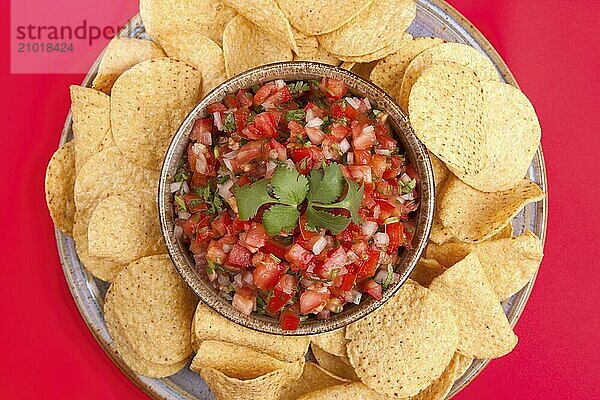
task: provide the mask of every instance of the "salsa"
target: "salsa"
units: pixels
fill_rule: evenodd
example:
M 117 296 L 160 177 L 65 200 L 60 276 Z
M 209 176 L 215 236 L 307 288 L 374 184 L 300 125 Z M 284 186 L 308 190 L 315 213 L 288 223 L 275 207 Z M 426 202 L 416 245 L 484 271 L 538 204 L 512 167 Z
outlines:
M 393 268 L 398 259 L 400 249 L 410 247 L 414 228 L 414 212 L 418 206 L 417 175 L 391 133 L 386 113 L 373 108 L 368 99 L 351 96 L 345 83 L 330 77 L 319 80 L 288 82 L 278 80 L 226 95 L 224 101 L 207 106 L 208 117 L 196 120 L 191 131 L 187 154 L 180 162 L 171 190 L 174 194 L 177 232 L 189 245 L 197 266 L 220 293 L 244 314 L 259 313 L 279 318 L 282 329 L 293 330 L 311 314 L 323 319 L 342 311 L 346 303 L 359 304 L 364 295 L 380 300 L 384 290 L 399 279 Z

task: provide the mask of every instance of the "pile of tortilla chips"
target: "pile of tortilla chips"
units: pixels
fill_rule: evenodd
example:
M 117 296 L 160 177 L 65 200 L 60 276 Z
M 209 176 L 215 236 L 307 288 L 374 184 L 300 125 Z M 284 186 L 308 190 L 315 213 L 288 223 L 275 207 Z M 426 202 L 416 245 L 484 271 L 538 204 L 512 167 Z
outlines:
M 415 17 L 416 6 L 413 0 L 349 0 L 339 4 L 321 0 L 141 0 L 140 12 L 151 40 L 116 38 L 107 46 L 91 89 L 72 85 L 73 140 L 60 147 L 49 162 L 46 178 L 46 195 L 51 217 L 59 229 L 73 236 L 82 265 L 95 277 L 111 283 L 104 305 L 106 323 L 121 359 L 137 373 L 151 377 L 167 377 L 188 366 L 205 380 L 219 399 L 443 399 L 476 358 L 497 358 L 510 352 L 517 341 L 500 303 L 522 289 L 536 273 L 543 255 L 542 242 L 530 232 L 514 237 L 511 221 L 525 205 L 543 199 L 542 189 L 525 177 L 540 140 L 540 127 L 531 102 L 516 88 L 503 83 L 489 58 L 471 47 L 434 38 L 413 38 L 405 31 Z M 263 64 L 294 60 L 313 60 L 351 69 L 382 87 L 406 109 L 416 134 L 430 151 L 437 193 L 434 225 L 427 251 L 402 289 L 378 311 L 342 329 L 310 337 L 285 337 L 256 332 L 232 323 L 198 301 L 175 270 L 168 256 L 160 233 L 155 196 L 160 166 L 167 146 L 184 118 L 206 93 L 233 75 Z

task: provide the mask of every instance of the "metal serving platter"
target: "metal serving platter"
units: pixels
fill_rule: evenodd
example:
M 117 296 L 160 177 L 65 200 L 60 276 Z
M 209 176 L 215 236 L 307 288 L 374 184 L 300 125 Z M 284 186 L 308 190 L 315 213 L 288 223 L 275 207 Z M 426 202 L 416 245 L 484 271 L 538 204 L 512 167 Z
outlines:
M 67 283 L 84 320 L 99 343 L 110 357 L 131 380 L 153 399 L 167 399 L 171 400 L 192 399 L 213 400 L 214 396 L 199 376 L 186 368 L 171 377 L 160 379 L 153 379 L 137 375 L 119 357 L 110 337 L 103 318 L 103 299 L 109 284 L 96 279 L 84 269 L 78 258 L 73 240 L 56 229 L 55 233 L 60 257 Z M 498 54 L 480 32 L 458 12 L 442 0 L 417 0 L 417 17 L 408 30 L 414 36 L 436 36 L 446 40 L 468 44 L 483 52 L 492 60 L 506 83 L 518 86 L 512 74 Z M 548 209 L 546 199 L 539 202 L 528 205 L 513 221 L 514 234 L 522 234 L 525 230 L 529 230 L 545 241 Z M 502 304 L 510 323 L 514 326 L 520 317 L 534 285 L 535 277 L 521 291 Z M 540 147 L 529 169 L 528 177 L 547 192 L 546 174 L 543 155 Z M 487 364 L 490 360 L 476 360 L 461 378 L 457 380 L 448 398 L 453 397 L 473 379 Z M 148 38 L 138 13 L 129 23 L 128 27 L 118 35 L 123 37 Z M 72 120 L 69 112 L 63 129 L 60 144 L 72 139 Z M 90 86 L 97 72 L 99 62 L 99 58 L 92 66 L 81 85 Z

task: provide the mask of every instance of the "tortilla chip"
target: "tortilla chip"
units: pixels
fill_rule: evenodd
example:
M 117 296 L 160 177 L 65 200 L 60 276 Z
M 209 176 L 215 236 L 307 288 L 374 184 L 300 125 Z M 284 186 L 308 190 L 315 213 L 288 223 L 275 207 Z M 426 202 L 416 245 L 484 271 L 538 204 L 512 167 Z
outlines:
M 360 63 L 367 63 L 379 60 L 391 54 L 397 52 L 401 48 L 411 41 L 412 37 L 411 35 L 405 32 L 401 31 L 396 31 L 396 34 L 388 45 L 374 52 L 367 54 L 359 56 L 355 56 L 335 55 L 341 60 L 346 61 L 350 61 Z
M 319 365 L 331 373 L 335 375 L 350 381 L 355 381 L 359 380 L 347 356 L 340 357 L 332 354 L 322 349 L 317 345 L 313 343 L 311 347 L 312 352 Z
M 469 243 L 451 241 L 441 244 L 429 243 L 426 250 L 426 257 L 429 259 L 434 259 L 444 267 L 448 268 L 465 258 L 476 246 L 475 244 Z
M 461 371 L 468 360 L 470 365 L 473 360 L 456 352 L 447 368 L 444 371 L 431 385 L 417 395 L 411 398 L 411 400 L 444 400 L 452 388 L 456 379 L 462 375 Z
M 450 176 L 438 196 L 437 208 L 441 222 L 452 232 L 453 236 L 464 242 L 475 243 L 488 239 L 501 230 L 518 214 L 523 207 L 530 203 L 538 201 L 544 198 L 544 192 L 534 183 L 524 178 L 519 185 L 509 190 L 499 192 L 487 193 L 479 191 L 467 185 L 454 176 Z
M 451 171 L 459 171 L 463 174 L 480 172 L 487 164 L 486 136 L 482 126 L 482 109 L 484 100 L 481 83 L 476 74 L 467 67 L 454 63 L 444 63 L 435 65 L 424 70 L 412 88 L 408 110 L 411 124 L 417 136 L 429 150 L 443 161 Z
M 373 61 L 375 62 L 365 63 L 357 63 L 352 67 L 351 72 L 352 72 L 361 77 L 367 80 L 369 80 L 369 76 L 371 72 L 377 63 L 377 61 Z
M 293 380 L 284 369 L 280 369 L 253 379 L 245 380 L 229 377 L 223 373 L 213 368 L 204 368 L 200 370 L 199 374 L 219 400 L 277 400 L 284 388 L 292 384 Z
M 109 332 L 119 351 L 123 351 L 123 343 L 127 342 L 144 360 L 159 364 L 172 364 L 187 359 L 192 353 L 190 337 L 190 323 L 198 300 L 178 273 L 167 254 L 143 258 L 130 264 L 121 271 L 107 292 L 104 305 L 105 319 Z M 123 327 L 122 331 L 114 328 L 117 324 Z
M 248 347 L 252 349 L 272 356 L 281 360 L 293 362 L 304 357 L 308 349 L 309 342 L 308 337 L 302 336 L 286 336 L 267 334 L 243 327 L 223 317 L 202 303 L 199 303 L 194 318 L 193 329 L 194 343 L 200 345 L 201 341 L 208 340 L 218 340 Z
M 129 160 L 149 169 L 160 169 L 170 141 L 185 118 L 201 98 L 201 75 L 196 69 L 182 62 L 166 58 L 141 62 L 123 73 L 114 84 L 111 97 L 111 124 L 113 137 L 116 145 Z
M 158 171 L 146 169 L 128 161 L 116 147 L 110 147 L 91 157 L 78 174 L 75 181 L 74 190 L 74 197 L 76 209 L 86 226 L 96 206 L 101 200 L 114 194 L 133 192 L 143 189 L 156 188 L 159 176 Z
M 227 4 L 244 17 L 268 35 L 276 40 L 286 44 L 288 48 L 297 51 L 298 49 L 293 31 L 289 22 L 277 4 L 275 0 L 222 0 Z
M 191 32 L 181 32 L 180 34 L 171 36 L 163 40 L 163 46 L 166 52 L 171 58 L 182 61 L 192 66 L 198 70 L 202 77 L 202 96 L 204 96 L 215 87 L 222 83 L 227 79 L 225 71 L 224 57 L 222 49 L 213 41 L 207 37 Z
M 490 238 L 492 239 L 510 238 L 513 237 L 513 226 L 512 221 L 507 225 L 500 231 Z
M 403 108 L 407 109 L 409 102 L 409 97 L 412 87 L 423 71 L 428 68 L 438 63 L 443 63 L 447 62 L 454 63 L 467 67 L 474 72 L 481 81 L 498 81 L 500 77 L 494 65 L 486 55 L 467 45 L 458 43 L 442 43 L 424 51 L 413 59 L 407 67 L 403 76 L 400 94 L 398 99 L 399 103 Z
M 377 310 L 358 321 L 346 327 L 346 338 L 350 340 L 347 346 L 349 358 L 362 382 L 379 393 L 399 397 L 413 396 L 431 384 L 446 368 L 455 352 L 459 337 L 452 305 L 439 294 L 422 287 L 410 279 L 402 287 L 397 294 Z
M 342 357 L 347 357 L 346 345 L 347 341 L 345 337 L 345 328 L 341 328 L 336 330 L 326 333 L 315 335 L 310 336 L 311 343 L 318 345 L 322 349 L 327 352 L 334 355 Z
M 101 201 L 95 209 L 91 217 L 88 228 L 88 243 L 90 255 L 103 258 L 118 264 L 128 264 L 142 257 L 161 254 L 165 254 L 166 250 L 160 229 L 155 190 L 145 189 L 133 193 L 113 195 Z
M 347 400 L 351 399 L 370 400 L 390 400 L 393 398 L 382 395 L 366 386 L 366 385 L 360 382 L 355 382 L 342 385 L 333 386 L 311 392 L 299 398 L 298 400 Z
M 71 234 L 73 229 L 75 209 L 73 191 L 75 179 L 75 164 L 74 143 L 71 141 L 64 144 L 54 153 L 49 162 L 46 170 L 45 181 L 45 189 L 46 203 L 52 219 L 57 228 L 67 234 Z
M 488 165 L 484 169 L 473 175 L 469 174 L 459 175 L 460 179 L 476 189 L 487 192 L 493 192 L 511 189 L 520 183 L 526 175 L 532 160 L 539 146 L 541 135 L 541 128 L 534 109 L 527 97 L 518 89 L 504 82 L 482 82 L 485 99 L 484 103 L 483 126 L 486 133 Z
M 301 364 L 297 364 L 302 360 L 295 362 L 297 365 L 287 362 L 281 361 L 273 357 L 246 347 L 224 342 L 210 340 L 202 341 L 196 355 L 193 360 L 190 368 L 194 371 L 199 373 L 204 368 L 213 368 L 223 373 L 227 376 L 243 380 L 253 379 L 279 369 L 284 369 L 295 370 L 299 373 L 302 369 Z
M 452 232 L 446 227 L 442 223 L 436 210 L 434 218 L 429 240 L 434 243 L 438 244 L 442 244 L 453 238 Z
M 296 30 L 294 30 L 295 40 L 296 38 L 297 49 L 293 58 L 294 61 L 315 61 L 337 66 L 341 63 L 341 61 L 321 47 L 316 37 L 314 36 L 307 36 Z
M 318 37 L 319 41 L 327 51 L 335 55 L 352 56 L 361 56 L 375 52 L 391 44 L 397 36 L 399 32 L 403 32 L 412 22 L 416 14 L 416 6 L 413 0 L 375 0 L 349 22 L 338 29 Z
M 285 388 L 279 398 L 279 400 L 295 400 L 308 393 L 322 389 L 350 382 L 350 381 L 336 376 L 327 371 L 317 364 L 310 362 L 306 362 L 304 366 L 303 372 L 299 379 Z
M 333 6 L 330 0 L 278 0 L 279 6 L 293 27 L 307 35 L 320 35 L 331 32 L 341 27 L 349 22 L 370 5 L 373 0 L 350 0 L 337 3 Z M 332 6 L 336 9 L 332 13 Z
M 75 168 L 79 172 L 85 163 L 95 154 L 103 150 L 105 137 L 110 134 L 110 97 L 103 93 L 93 89 L 74 85 L 70 85 L 70 90 L 72 119 L 73 117 L 72 127 L 74 138 Z
M 409 278 L 417 282 L 422 286 L 427 287 L 430 285 L 434 278 L 440 275 L 447 269 L 434 259 L 421 258 L 417 263 L 415 267 Z
M 291 61 L 293 58 L 293 53 L 289 45 L 260 30 L 258 27 L 242 16 L 238 15 L 228 23 L 225 29 L 223 37 L 223 48 L 225 61 L 225 65 L 227 76 L 231 77 L 250 69 L 258 66 L 281 61 Z
M 186 366 L 189 359 L 189 357 L 177 362 L 164 364 L 151 362 L 143 358 L 130 344 L 127 340 L 123 339 L 116 343 L 115 341 L 115 346 L 118 354 L 127 366 L 137 373 L 144 376 L 154 378 L 160 378 L 169 376 L 178 372 Z M 125 336 L 123 327 L 116 320 L 111 326 L 112 331 L 115 332 L 116 337 L 124 338 Z
M 416 37 L 411 41 L 400 47 L 398 51 L 386 57 L 378 63 L 371 73 L 370 77 L 371 81 L 380 87 L 397 100 L 400 94 L 403 76 L 406 68 L 413 59 L 424 51 L 445 41 L 441 40 L 443 39 L 430 37 Z
M 340 66 L 340 68 L 345 69 L 349 71 L 353 69 L 352 68 L 357 64 L 354 62 L 343 62 Z
M 235 11 L 227 6 L 220 0 L 140 0 L 140 13 L 147 33 L 162 45 L 162 41 L 185 32 L 191 32 L 208 37 L 221 46 L 223 33 L 226 24 L 236 15 Z
M 428 151 L 429 156 L 431 161 L 435 184 L 436 192 L 440 190 L 443 184 L 450 173 L 450 172 L 444 163 L 437 157 L 432 153 Z
M 135 65 L 145 60 L 154 59 L 165 57 L 165 52 L 154 42 L 147 40 L 131 38 L 114 38 L 109 43 L 104 51 L 97 73 L 92 85 L 93 89 L 109 94 L 114 83 L 119 76 L 125 71 Z
M 467 356 L 477 358 L 495 358 L 505 355 L 513 349 L 517 342 L 517 338 L 513 331 L 492 287 L 486 277 L 482 266 L 476 254 L 472 253 L 459 262 L 448 269 L 431 283 L 430 290 L 448 300 L 452 305 L 459 331 L 459 340 L 457 348 L 460 353 Z

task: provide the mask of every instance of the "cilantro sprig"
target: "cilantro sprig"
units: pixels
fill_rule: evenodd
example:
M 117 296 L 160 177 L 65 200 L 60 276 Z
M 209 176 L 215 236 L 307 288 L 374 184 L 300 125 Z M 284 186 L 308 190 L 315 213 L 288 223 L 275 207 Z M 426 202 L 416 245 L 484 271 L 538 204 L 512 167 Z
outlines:
M 322 229 L 327 229 L 333 234 L 338 234 L 348 227 L 351 221 L 357 224 L 363 223 L 357 212 L 363 199 L 364 188 L 353 181 L 344 178 L 339 165 L 332 163 L 311 171 L 308 179 L 295 170 L 280 166 L 275 170 L 272 179 L 264 179 L 245 186 L 233 186 L 233 192 L 237 202 L 240 219 L 247 220 L 254 218 L 262 206 L 269 204 L 273 204 L 264 211 L 262 218 L 263 226 L 272 237 L 281 233 L 291 233 L 298 223 L 300 215 L 299 206 L 306 202 L 306 228 L 315 231 Z M 327 209 L 346 209 L 351 217 L 332 213 Z

